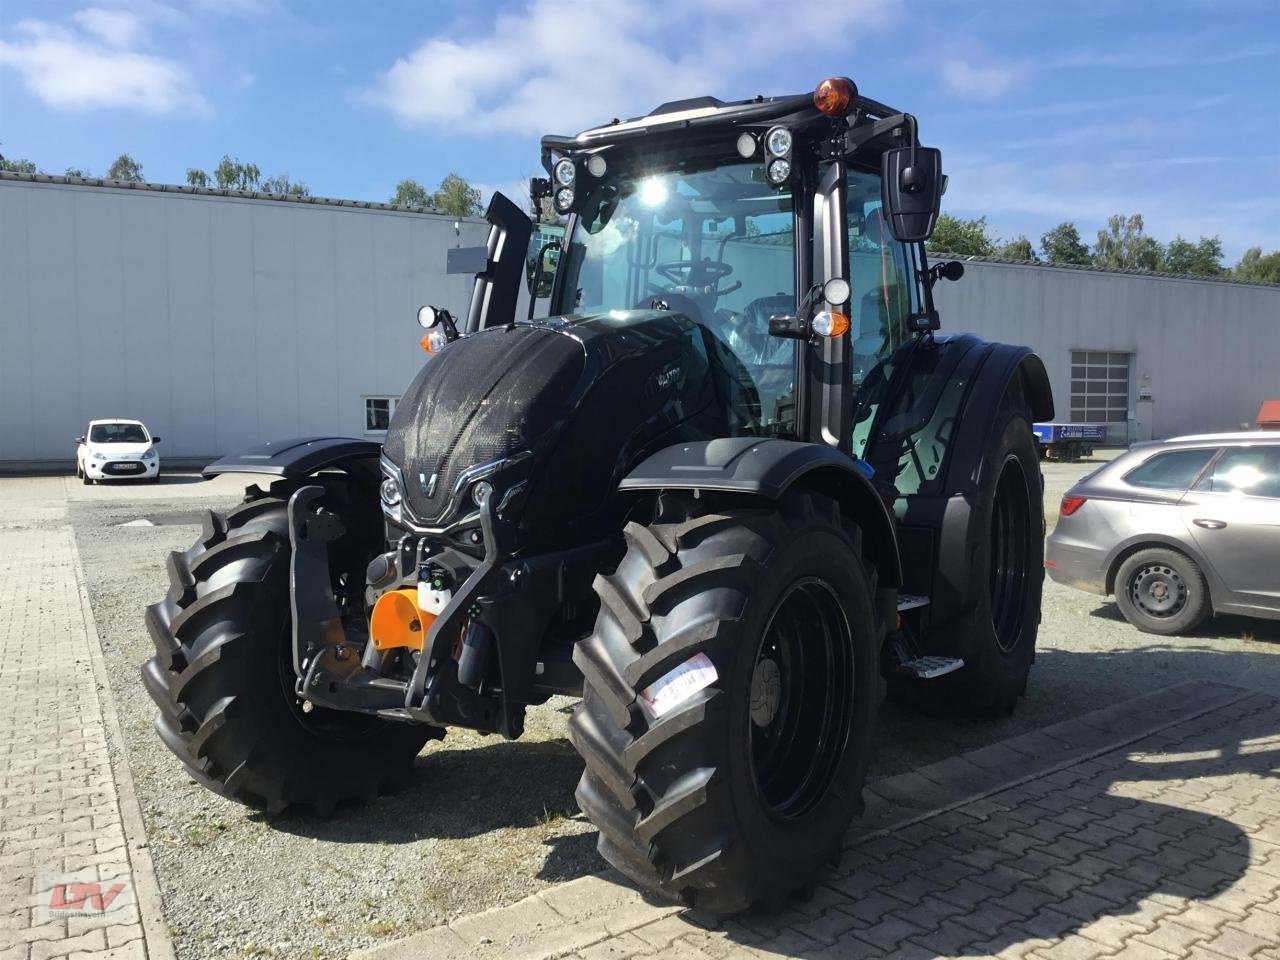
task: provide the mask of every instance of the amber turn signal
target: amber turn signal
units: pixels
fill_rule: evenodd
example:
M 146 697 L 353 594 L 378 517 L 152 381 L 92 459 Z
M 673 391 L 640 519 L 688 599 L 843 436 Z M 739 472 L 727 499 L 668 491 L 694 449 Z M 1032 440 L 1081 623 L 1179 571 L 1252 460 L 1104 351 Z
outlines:
M 822 311 L 815 315 L 811 324 L 811 329 L 813 333 L 826 337 L 838 337 L 847 333 L 850 328 L 850 323 L 848 317 L 838 311 Z
M 822 113 L 828 116 L 836 116 L 844 114 L 847 110 L 855 94 L 853 84 L 847 78 L 837 77 L 823 80 L 819 83 L 814 92 L 813 98 L 814 106 Z

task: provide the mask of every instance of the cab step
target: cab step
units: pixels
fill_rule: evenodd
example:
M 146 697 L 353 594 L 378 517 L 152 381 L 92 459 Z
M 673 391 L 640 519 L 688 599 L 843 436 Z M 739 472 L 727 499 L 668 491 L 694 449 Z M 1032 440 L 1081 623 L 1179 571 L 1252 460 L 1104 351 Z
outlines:
M 964 667 L 964 659 L 939 656 L 923 656 L 900 663 L 895 671 L 920 680 L 934 679 L 954 672 Z
M 899 613 L 929 605 L 930 599 L 926 596 L 899 593 L 897 601 L 897 610 Z

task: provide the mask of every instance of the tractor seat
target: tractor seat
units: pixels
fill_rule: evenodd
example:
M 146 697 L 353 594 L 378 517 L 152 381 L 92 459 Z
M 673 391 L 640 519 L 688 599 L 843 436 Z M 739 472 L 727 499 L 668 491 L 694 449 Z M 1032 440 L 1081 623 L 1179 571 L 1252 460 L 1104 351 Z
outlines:
M 760 365 L 774 363 L 789 363 L 794 354 L 791 342 L 781 338 L 769 336 L 769 319 L 773 316 L 789 314 L 794 310 L 795 300 L 791 295 L 778 294 L 759 298 L 749 302 L 733 324 L 728 339 L 732 348 L 744 362 L 750 365 Z

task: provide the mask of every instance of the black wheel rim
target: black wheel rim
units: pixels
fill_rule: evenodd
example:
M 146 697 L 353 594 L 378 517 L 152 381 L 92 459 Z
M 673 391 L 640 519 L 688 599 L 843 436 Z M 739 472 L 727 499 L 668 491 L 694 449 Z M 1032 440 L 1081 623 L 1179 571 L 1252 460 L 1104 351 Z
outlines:
M 772 816 L 792 820 L 812 810 L 828 792 L 846 748 L 855 699 L 853 645 L 850 627 L 832 587 L 815 577 L 795 582 L 780 598 L 768 623 L 753 664 L 749 726 L 751 769 L 758 793 Z
M 1022 641 L 1025 630 L 1025 610 L 1028 592 L 1031 520 L 1030 497 L 1023 471 L 1016 457 L 1009 457 L 1004 463 L 997 485 L 992 510 L 990 547 L 991 556 L 990 573 L 991 611 L 993 631 L 999 649 L 1006 654 L 1013 652 Z
M 1152 618 L 1163 620 L 1177 616 L 1186 607 L 1189 594 L 1187 584 L 1177 570 L 1167 564 L 1155 562 L 1146 564 L 1134 572 L 1129 581 L 1128 592 L 1133 605 L 1144 614 Z

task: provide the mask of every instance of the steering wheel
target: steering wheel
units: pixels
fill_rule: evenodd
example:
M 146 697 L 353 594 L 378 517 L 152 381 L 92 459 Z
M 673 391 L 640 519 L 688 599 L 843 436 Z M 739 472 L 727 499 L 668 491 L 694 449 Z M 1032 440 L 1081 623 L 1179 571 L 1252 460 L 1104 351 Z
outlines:
M 692 285 L 692 280 L 695 270 L 700 271 L 703 283 L 715 283 L 733 273 L 733 266 L 724 262 L 705 259 L 694 261 L 672 261 L 655 264 L 654 269 L 661 276 L 675 284 Z

